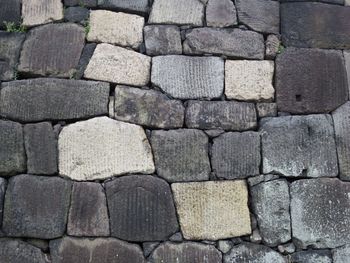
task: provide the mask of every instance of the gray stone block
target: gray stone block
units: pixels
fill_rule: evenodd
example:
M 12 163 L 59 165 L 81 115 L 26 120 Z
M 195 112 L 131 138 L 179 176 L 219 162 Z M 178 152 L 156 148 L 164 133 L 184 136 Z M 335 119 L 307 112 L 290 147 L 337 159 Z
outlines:
M 333 263 L 347 263 L 350 257 L 350 245 L 348 244 L 346 245 L 332 250 L 333 258 Z
M 82 7 L 78 6 L 80 7 L 69 7 L 64 10 L 64 20 L 68 22 L 84 24 L 88 20 L 90 12 L 88 8 Z
M 280 51 L 281 46 L 280 37 L 276 35 L 270 34 L 272 35 L 268 35 L 266 40 L 265 43 L 265 59 L 274 60 L 276 56 Z
M 21 6 L 22 0 L 0 0 L 0 7 L 1 5 L 0 14 L 0 29 L 5 29 L 7 24 L 3 22 L 11 23 L 20 24 L 21 20 Z
M 97 0 L 98 2 L 98 6 L 104 9 L 117 10 L 119 10 L 129 12 L 143 13 L 147 13 L 149 10 L 148 0 Z
M 64 0 L 64 5 L 67 6 L 76 6 L 80 5 L 78 6 L 91 7 L 96 7 L 97 5 L 97 0 Z
M 5 194 L 7 183 L 6 179 L 0 178 L 0 230 L 2 225 L 3 211 L 3 206 L 4 202 Z
M 289 256 L 291 262 L 304 263 L 332 263 L 332 255 L 330 251 L 331 250 L 307 250 L 305 251 L 301 251 L 294 253 L 293 254 Z
M 82 79 L 87 66 L 94 52 L 97 45 L 96 43 L 89 43 L 84 46 L 84 47 L 78 64 L 76 74 L 75 72 L 74 78 L 77 79 Z
M 257 114 L 259 118 L 270 117 L 276 117 L 277 115 L 277 104 L 275 103 L 257 103 L 256 106 L 257 110 Z
M 207 2 L 206 11 L 206 22 L 207 26 L 212 27 L 227 27 L 232 26 L 237 24 L 237 17 L 236 10 L 235 6 L 231 0 L 211 0 Z

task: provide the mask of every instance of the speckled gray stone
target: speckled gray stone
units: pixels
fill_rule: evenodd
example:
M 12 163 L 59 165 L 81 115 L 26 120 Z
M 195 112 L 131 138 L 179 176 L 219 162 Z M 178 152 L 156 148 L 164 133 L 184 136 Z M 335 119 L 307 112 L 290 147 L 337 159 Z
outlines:
M 230 0 L 209 0 L 206 7 L 206 22 L 207 26 L 212 27 L 227 27 L 232 26 L 237 24 L 237 18 L 236 9 L 234 3 Z

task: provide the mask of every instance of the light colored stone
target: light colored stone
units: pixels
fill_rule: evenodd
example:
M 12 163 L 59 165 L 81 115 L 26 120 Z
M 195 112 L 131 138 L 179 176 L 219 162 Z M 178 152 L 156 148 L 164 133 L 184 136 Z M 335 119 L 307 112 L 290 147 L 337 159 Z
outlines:
M 151 58 L 145 55 L 123 48 L 107 44 L 98 44 L 84 74 L 85 77 L 89 79 L 102 80 L 115 83 L 138 86 L 142 86 L 147 85 L 149 81 L 151 62 Z
M 345 6 L 350 6 L 350 0 L 345 0 Z
M 244 100 L 245 101 L 249 100 L 256 101 L 269 100 L 273 100 L 274 96 L 274 89 L 272 84 L 273 80 L 274 70 L 274 63 L 271 61 L 251 61 L 245 60 L 239 61 L 227 60 L 225 63 L 225 94 L 228 99 Z
M 154 167 L 151 150 L 144 131 L 140 126 L 135 125 L 113 120 L 106 117 L 99 117 L 88 120 L 75 123 L 64 127 L 60 133 L 58 145 L 59 151 L 59 168 L 60 174 L 79 181 L 86 180 L 102 179 L 126 173 L 142 173 L 149 174 L 154 172 Z
M 246 183 L 242 180 L 234 181 L 218 181 L 186 183 L 176 183 L 172 184 L 172 188 L 179 218 L 182 233 L 186 239 L 203 240 L 215 240 L 246 235 L 251 233 L 251 227 L 248 203 L 248 193 Z
M 90 12 L 90 28 L 89 32 L 87 36 L 87 40 L 93 42 L 104 42 L 132 48 L 137 49 L 143 41 L 143 34 L 144 18 L 140 16 L 136 15 L 119 12 L 113 12 L 105 10 L 96 10 Z

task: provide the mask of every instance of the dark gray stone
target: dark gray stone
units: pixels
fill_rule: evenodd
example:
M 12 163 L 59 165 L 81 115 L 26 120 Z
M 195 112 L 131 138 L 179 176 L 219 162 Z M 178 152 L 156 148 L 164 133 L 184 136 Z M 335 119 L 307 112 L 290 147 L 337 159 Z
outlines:
M 57 24 L 50 24 L 37 27 L 29 31 L 23 45 L 20 58 L 20 62 L 18 68 L 19 72 L 26 76 L 46 76 L 69 77 L 73 77 L 76 71 L 80 56 L 84 46 L 85 34 L 84 28 L 76 24 L 68 23 L 61 23 Z
M 64 10 L 64 17 L 65 21 L 76 23 L 79 23 L 83 25 L 86 23 L 87 19 L 88 21 L 90 11 L 86 8 L 82 7 L 69 7 Z
M 148 0 L 98 0 L 98 6 L 104 9 L 119 10 L 130 12 L 142 13 L 143 14 L 148 12 L 149 11 Z
M 142 244 L 143 252 L 145 257 L 148 257 L 152 252 L 160 243 L 161 242 L 145 242 Z
M 77 79 L 82 79 L 87 66 L 94 52 L 97 45 L 96 43 L 89 43 L 85 45 L 80 58 L 76 73 L 75 72 L 74 78 Z
M 123 86 L 116 86 L 115 90 L 114 113 L 114 117 L 118 120 L 129 122 L 149 127 L 168 129 L 178 127 L 182 127 L 184 119 L 185 109 L 181 101 L 176 100 L 172 100 L 162 93 L 157 91 L 141 89 Z
M 298 247 L 305 248 L 309 246 L 316 248 L 335 248 L 346 244 L 350 242 L 350 231 L 349 227 L 350 221 L 350 204 L 349 200 L 350 192 L 350 183 L 346 183 L 334 178 L 320 178 L 318 179 L 306 179 L 293 182 L 290 187 L 291 203 L 291 213 L 293 240 Z
M 344 0 L 279 0 L 281 3 L 286 2 L 320 2 L 334 4 L 344 5 Z
M 305 251 L 301 251 L 294 253 L 293 254 L 289 256 L 290 262 L 295 263 L 332 263 L 332 255 L 330 251 L 328 250 L 307 250 Z M 344 263 L 346 263 L 345 260 Z
M 348 84 L 349 92 L 350 90 L 350 49 L 349 51 L 345 51 L 345 49 L 343 52 L 345 60 L 345 64 L 347 73 Z M 349 5 L 350 7 L 350 3 L 349 1 Z
M 272 60 L 274 60 L 276 56 L 280 52 L 281 45 L 280 38 L 276 35 L 271 34 L 269 35 L 268 35 L 266 40 L 265 43 L 266 48 L 265 49 L 265 59 Z
M 102 115 L 108 113 L 109 84 L 101 82 L 73 80 L 53 79 L 33 79 L 31 80 L 24 80 L 2 83 L 0 94 L 0 115 L 6 118 L 27 122 L 33 122 L 45 120 L 65 120 L 85 118 Z
M 96 7 L 97 5 L 97 1 L 99 0 L 64 0 L 64 5 L 67 6 L 79 6 L 77 5 L 84 7 Z
M 256 105 L 258 117 L 260 118 L 269 117 L 273 117 L 277 116 L 277 104 L 275 103 L 257 103 Z
M 6 179 L 0 178 L 0 228 L 1 230 L 2 223 L 3 213 L 3 209 L 5 194 L 7 183 Z
M 350 49 L 350 8 L 341 6 L 319 3 L 301 2 L 299 3 L 283 3 L 281 6 L 281 30 L 283 43 L 287 46 L 320 48 L 335 49 Z M 322 22 L 320 22 L 320 18 L 322 18 Z
M 338 170 L 336 148 L 332 120 L 330 115 L 308 115 L 306 116 L 288 116 L 272 118 L 265 118 L 261 123 L 260 129 L 262 140 L 263 174 L 274 173 L 289 177 L 334 177 L 338 175 Z
M 110 219 L 111 235 L 120 238 L 124 240 L 141 242 L 148 241 L 160 241 L 166 239 L 178 230 L 178 225 L 171 190 L 168 184 L 163 180 L 150 175 L 132 175 L 120 177 L 105 183 Z
M 68 219 L 67 234 L 71 236 L 109 236 L 109 222 L 106 199 L 103 187 L 99 183 L 84 182 L 82 183 L 74 183 L 72 190 L 71 204 Z
M 211 154 L 211 162 L 214 173 L 220 178 L 230 179 L 245 178 L 259 174 L 259 169 L 261 160 L 260 153 L 260 135 L 255 132 L 236 133 L 230 132 L 229 133 L 225 133 L 214 139 Z
M 57 151 L 57 139 L 54 132 L 52 125 L 48 122 L 42 122 L 44 123 L 30 124 L 26 124 L 24 127 L 24 140 L 26 152 L 27 160 L 27 169 L 28 173 L 33 174 L 53 174 L 57 173 L 58 168 Z
M 250 187 L 252 187 L 259 184 L 264 182 L 268 182 L 274 180 L 279 179 L 279 177 L 278 175 L 270 174 L 262 174 L 260 175 L 259 175 L 251 177 L 248 178 L 247 181 Z
M 10 121 L 0 120 L 0 175 L 3 176 L 13 175 L 17 173 L 26 172 L 26 158 L 24 145 L 23 134 L 23 129 L 21 124 L 14 122 Z
M 237 24 L 237 17 L 236 10 L 235 6 L 231 0 L 209 0 L 206 7 L 206 22 L 207 26 L 212 27 L 225 27 L 232 26 Z
M 0 0 L 0 7 L 1 5 L 0 12 L 0 29 L 5 29 L 6 27 L 5 23 L 3 22 L 11 22 L 16 24 L 20 24 L 21 20 L 21 6 L 22 0 Z
M 257 124 L 257 120 L 255 107 L 253 103 L 240 102 L 230 101 L 189 101 L 187 105 L 186 114 L 186 123 L 187 127 L 193 128 L 206 129 L 219 129 L 237 131 L 242 131 L 256 128 Z
M 276 63 L 276 74 L 275 78 L 277 106 L 279 111 L 297 114 L 324 113 L 331 111 L 347 101 L 348 97 L 348 92 L 346 72 L 343 56 L 341 51 L 313 49 L 306 49 L 286 48 L 281 55 L 277 56 Z
M 186 34 L 186 38 L 183 44 L 183 50 L 185 54 L 206 54 L 206 53 L 218 55 L 223 55 L 234 58 L 263 59 L 265 51 L 264 40 L 263 35 L 260 34 L 253 31 L 244 30 L 236 28 L 234 29 L 226 29 L 204 28 L 192 29 Z
M 348 244 L 346 245 L 332 250 L 333 258 L 333 263 L 347 263 L 349 262 L 350 254 L 350 244 Z
M 163 178 L 170 182 L 195 181 L 200 181 L 209 180 L 209 176 L 211 171 L 208 150 L 208 138 L 203 131 L 192 129 L 177 129 L 179 130 L 161 131 L 152 131 L 151 142 L 153 151 L 157 174 Z
M 70 181 L 57 177 L 51 177 L 27 175 L 19 175 L 14 177 L 10 178 L 5 197 L 5 201 L 3 221 L 3 231 L 9 236 L 38 238 L 43 239 L 53 239 L 61 236 L 65 233 L 68 212 L 70 199 L 71 185 Z
M 44 252 L 46 253 L 49 252 L 49 242 L 48 240 L 32 238 L 27 238 L 29 239 L 25 239 L 25 240 L 27 243 L 40 249 Z

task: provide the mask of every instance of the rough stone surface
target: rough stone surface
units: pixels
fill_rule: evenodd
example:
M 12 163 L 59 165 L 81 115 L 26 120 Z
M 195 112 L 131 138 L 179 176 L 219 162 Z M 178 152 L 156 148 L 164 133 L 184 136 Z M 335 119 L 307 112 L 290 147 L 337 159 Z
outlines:
M 256 104 L 257 114 L 259 118 L 269 117 L 273 117 L 277 116 L 277 104 L 275 103 L 258 103 Z
M 236 10 L 235 6 L 231 0 L 209 0 L 206 7 L 206 22 L 207 26 L 212 27 L 227 27 L 232 26 L 237 24 L 237 17 Z
M 6 22 L 9 23 L 14 23 L 19 24 L 21 21 L 21 6 L 22 0 L 0 0 L 0 7 L 1 5 L 0 14 L 0 29 L 2 29 L 6 28 Z
M 253 103 L 249 103 L 230 101 L 214 101 L 210 102 L 204 101 L 196 101 L 192 100 L 187 103 L 186 116 L 186 123 L 187 127 L 193 128 L 206 129 L 218 129 L 240 131 L 254 129 L 257 125 L 256 111 Z
M 152 73 L 151 80 L 153 84 L 160 87 L 165 92 L 175 98 L 185 99 L 208 98 L 217 98 L 222 95 L 224 87 L 224 62 L 221 58 L 211 57 L 192 57 L 184 56 L 171 55 L 167 56 L 154 57 L 152 60 Z
M 145 55 L 123 48 L 107 44 L 98 44 L 92 57 L 85 71 L 84 76 L 90 79 L 101 80 L 115 83 L 128 85 L 141 86 L 147 85 L 149 81 L 150 70 L 151 66 L 151 58 Z
M 72 190 L 71 204 L 69 213 L 67 230 L 67 234 L 71 236 L 109 236 L 109 220 L 107 208 L 106 198 L 103 187 L 97 183 L 86 182 L 82 183 L 74 183 Z
M 246 183 L 240 179 L 235 181 L 220 181 L 185 183 L 175 183 L 171 185 L 173 192 L 179 218 L 182 233 L 186 239 L 199 240 L 215 240 L 246 235 L 251 233 L 251 228 L 248 204 L 248 195 Z
M 291 215 L 293 239 L 297 246 L 304 248 L 310 245 L 316 248 L 334 248 L 349 243 L 350 235 L 349 225 L 350 221 L 350 183 L 346 183 L 334 178 L 319 178 L 321 179 L 306 180 L 306 179 L 293 182 L 290 187 L 291 203 Z
M 253 31 L 238 29 L 226 29 L 204 28 L 198 28 L 190 31 L 186 34 L 186 38 L 183 44 L 183 49 L 185 54 L 204 54 L 208 53 L 216 55 L 224 55 L 230 57 L 236 58 L 259 59 L 263 59 L 265 50 L 264 43 L 264 39 L 262 35 Z
M 294 253 L 293 254 L 289 256 L 291 262 L 302 263 L 333 263 L 331 262 L 337 263 L 337 261 L 332 261 L 332 256 L 330 251 L 328 250 L 307 250 L 305 251 L 301 251 Z M 344 263 L 346 262 L 345 260 Z
M 344 51 L 345 65 L 346 65 L 347 75 L 348 82 L 349 94 L 350 92 L 350 51 Z M 350 2 L 349 5 L 350 7 Z
M 43 239 L 53 239 L 62 236 L 65 232 L 71 192 L 71 182 L 58 177 L 51 177 L 27 175 L 19 175 L 9 179 L 8 188 L 5 197 L 5 202 L 3 220 L 3 231 L 9 236 L 38 238 Z
M 90 12 L 88 8 L 77 6 L 79 7 L 69 7 L 64 10 L 64 17 L 65 21 L 76 23 L 79 23 L 83 25 L 87 23 L 85 22 L 88 20 Z
M 179 130 L 163 131 L 152 131 L 151 143 L 154 155 L 157 174 L 163 178 L 170 182 L 189 181 L 201 181 L 208 180 L 211 171 L 208 150 L 208 138 L 203 131 L 192 129 L 177 129 Z
M 63 23 L 61 24 L 50 24 L 38 27 L 31 30 L 28 33 L 21 52 L 20 62 L 18 68 L 19 72 L 24 75 L 35 76 L 46 76 L 71 77 L 75 73 L 84 44 L 85 35 L 84 28 L 75 24 L 67 23 Z
M 169 185 L 163 180 L 153 176 L 141 175 L 133 175 L 117 178 L 105 184 L 110 217 L 111 231 L 111 235 L 129 241 L 158 241 L 165 240 L 178 230 L 178 226 L 173 199 Z
M 270 174 L 262 174 L 260 175 L 248 178 L 247 180 L 250 187 L 252 187 L 256 185 L 261 183 L 270 181 L 274 180 L 279 179 L 279 177 L 278 175 Z
M 106 117 L 99 117 L 84 121 L 78 122 L 67 126 L 63 128 L 60 134 L 58 142 L 59 154 L 59 169 L 60 175 L 67 176 L 72 179 L 80 181 L 87 180 L 102 179 L 122 174 L 136 172 L 149 174 L 154 172 L 154 166 L 152 158 L 151 148 L 146 137 L 144 130 L 139 126 L 118 121 L 113 120 Z
M 97 45 L 96 43 L 89 43 L 85 45 L 80 58 L 78 65 L 77 70 L 74 76 L 75 79 L 82 79 L 87 66 L 90 60 L 93 55 L 95 49 Z
M 276 64 L 276 77 L 275 75 L 276 98 L 279 111 L 288 112 L 298 114 L 323 113 L 331 111 L 347 101 L 348 95 L 348 91 L 345 66 L 343 57 L 341 51 L 313 49 L 304 49 L 288 48 L 277 57 Z
M 123 10 L 127 12 L 147 13 L 149 8 L 148 4 L 149 0 L 97 0 L 98 2 L 98 6 L 102 8 L 114 10 Z
M 274 63 L 271 61 L 251 61 L 245 60 L 241 61 L 233 60 L 226 60 L 225 65 L 225 94 L 228 99 L 233 99 L 247 101 L 260 101 L 273 100 L 275 91 L 273 85 L 274 67 Z M 263 1 L 257 0 L 261 2 Z
M 349 244 L 342 247 L 337 248 L 333 250 L 332 249 L 333 259 L 333 263 L 347 263 L 350 257 L 350 246 Z
M 3 211 L 3 207 L 5 194 L 7 183 L 6 179 L 0 178 L 0 230 L 2 225 Z
M 185 109 L 181 102 L 177 100 L 172 100 L 162 93 L 157 91 L 133 88 L 124 86 L 117 86 L 115 90 L 114 113 L 114 117 L 119 120 L 133 123 L 150 127 L 170 129 L 170 128 L 183 127 L 184 115 Z
M 0 115 L 6 118 L 27 122 L 33 122 L 45 120 L 67 120 L 91 117 L 106 114 L 109 94 L 109 86 L 107 83 L 88 81 L 53 79 L 40 79 L 24 80 L 2 83 L 0 93 Z
M 266 40 L 265 43 L 266 48 L 265 49 L 265 58 L 267 59 L 274 60 L 276 56 L 279 52 L 280 46 L 280 38 L 276 35 L 270 34 L 272 35 L 268 35 Z
M 289 116 L 274 118 L 267 118 L 261 124 L 260 129 L 262 140 L 263 172 L 266 174 L 271 173 L 275 173 L 290 177 L 328 177 L 337 176 L 338 170 L 334 133 L 331 116 L 327 115 L 310 115 L 306 116 Z

